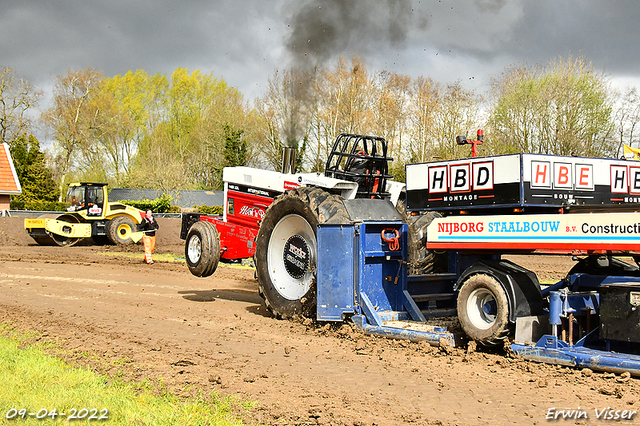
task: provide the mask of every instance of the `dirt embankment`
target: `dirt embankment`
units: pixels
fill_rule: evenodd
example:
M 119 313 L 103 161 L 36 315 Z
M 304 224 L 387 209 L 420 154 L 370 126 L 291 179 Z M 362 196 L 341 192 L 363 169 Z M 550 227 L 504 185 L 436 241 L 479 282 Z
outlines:
M 130 246 L 126 252 L 115 246 L 37 247 L 24 231 L 21 218 L 0 218 L 0 313 L 2 321 L 22 330 L 38 330 L 45 340 L 58 342 L 68 360 L 108 373 L 165 384 L 171 391 L 185 395 L 217 393 L 257 402 L 259 407 L 240 411 L 247 420 L 264 424 L 377 425 L 468 425 L 545 424 L 550 410 L 584 410 L 589 417 L 570 424 L 598 424 L 594 409 L 640 410 L 640 382 L 636 379 L 527 362 L 509 357 L 502 352 L 468 348 L 435 348 L 422 343 L 377 338 L 363 334 L 349 324 L 322 324 L 311 321 L 291 322 L 276 320 L 264 308 L 251 270 L 223 265 L 207 280 L 192 276 L 183 262 L 172 261 L 184 253 L 177 219 L 159 219 L 158 252 L 175 254 L 150 266 L 142 263 L 142 246 Z M 571 260 L 555 258 L 517 258 L 518 262 L 553 280 L 565 273 Z M 638 424 L 638 415 L 620 424 Z

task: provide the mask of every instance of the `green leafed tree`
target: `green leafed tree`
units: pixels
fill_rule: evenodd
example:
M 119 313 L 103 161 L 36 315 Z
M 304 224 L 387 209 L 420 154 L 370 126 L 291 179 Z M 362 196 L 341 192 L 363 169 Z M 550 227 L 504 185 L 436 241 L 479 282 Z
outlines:
M 559 155 L 602 156 L 615 156 L 614 124 L 612 117 L 612 104 L 607 79 L 583 58 L 570 58 L 557 59 L 544 68 L 518 67 L 509 68 L 497 79 L 493 81 L 492 90 L 495 101 L 489 119 L 490 149 L 494 153 L 517 152 L 545 153 Z
M 248 146 L 247 141 L 243 138 L 244 130 L 239 129 L 235 129 L 229 124 L 223 125 L 224 136 L 223 159 L 222 163 L 215 164 L 209 163 L 208 165 L 212 170 L 216 184 L 215 189 L 222 189 L 222 182 L 223 168 L 228 167 L 244 166 L 247 164 L 248 156 Z
M 190 73 L 185 69 L 176 69 L 170 79 L 155 77 L 149 81 L 151 91 L 156 94 L 145 101 L 148 114 L 148 122 L 146 134 L 137 145 L 137 154 L 124 184 L 133 187 L 152 187 L 168 191 L 178 189 L 216 189 L 221 187 L 219 168 L 225 161 L 225 146 L 229 136 L 225 126 L 236 132 L 242 129 L 239 139 L 246 141 L 247 159 L 257 146 L 248 142 L 255 137 L 255 126 L 251 124 L 251 115 L 245 106 L 241 95 L 236 89 L 228 87 L 225 81 L 196 70 Z
M 225 139 L 224 154 L 226 166 L 232 167 L 233 166 L 241 166 L 246 165 L 247 157 L 247 143 L 243 138 L 244 130 L 234 129 L 229 125 L 224 126 Z
M 28 136 L 22 135 L 13 141 L 10 148 L 10 152 L 14 162 L 15 167 L 22 189 L 22 193 L 18 195 L 13 196 L 14 199 L 25 201 L 56 201 L 59 196 L 59 189 L 56 183 L 53 179 L 51 171 L 46 164 L 45 154 L 41 151 L 39 142 L 33 134 Z
M 114 185 L 120 185 L 126 178 L 131 169 L 139 147 L 156 118 L 158 100 L 166 91 L 168 84 L 155 84 L 163 81 L 155 76 L 149 76 L 142 69 L 105 79 L 102 84 L 100 96 L 97 100 L 101 106 L 99 110 L 101 118 L 96 120 L 95 133 L 96 139 L 105 153 L 109 163 L 109 175 Z

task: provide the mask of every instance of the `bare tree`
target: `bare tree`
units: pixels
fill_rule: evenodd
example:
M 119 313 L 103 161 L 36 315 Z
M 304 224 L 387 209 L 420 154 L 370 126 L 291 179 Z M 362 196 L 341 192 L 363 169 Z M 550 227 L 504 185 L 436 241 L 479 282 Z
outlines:
M 38 91 L 25 80 L 17 78 L 14 71 L 10 68 L 5 67 L 0 70 L 0 143 L 7 143 L 11 144 L 18 136 L 32 132 L 33 122 L 32 118 L 29 114 L 37 104 L 42 92 Z
M 372 94 L 374 90 L 364 62 L 355 55 L 349 64 L 343 57 L 339 58 L 336 68 L 332 70 L 328 69 L 319 72 L 316 87 L 318 107 L 317 113 L 313 118 L 318 121 L 314 126 L 314 131 L 311 143 L 312 147 L 311 151 L 315 153 L 315 160 L 318 165 L 324 165 L 334 141 L 340 133 L 365 133 L 374 131 L 375 114 L 373 108 L 374 104 Z
M 257 101 L 257 109 L 263 121 L 265 128 L 263 132 L 265 139 L 265 144 L 263 153 L 269 168 L 278 169 L 281 161 L 282 148 L 285 146 L 299 149 L 303 149 L 303 143 L 307 140 L 312 119 L 314 76 L 313 72 L 300 69 L 293 68 L 286 70 L 276 70 L 274 74 L 269 80 L 268 92 Z
M 477 95 L 472 91 L 464 89 L 459 82 L 447 85 L 442 89 L 440 101 L 435 113 L 434 132 L 434 141 L 432 152 L 434 156 L 445 158 L 457 158 L 469 156 L 469 153 L 466 148 L 462 148 L 455 144 L 455 138 L 459 135 L 466 135 L 479 127 L 480 102 Z
M 53 131 L 55 138 L 54 144 L 56 151 L 54 161 L 57 166 L 57 180 L 62 190 L 69 173 L 75 164 L 90 168 L 93 165 L 100 164 L 99 154 L 92 137 L 91 125 L 92 119 L 96 112 L 91 105 L 92 99 L 98 91 L 102 77 L 100 72 L 91 68 L 81 70 L 69 71 L 66 75 L 57 77 L 54 89 L 53 106 L 43 114 L 43 118 Z
M 622 150 L 623 144 L 632 145 L 637 140 L 636 132 L 640 123 L 640 96 L 635 87 L 628 87 L 622 95 L 618 99 L 618 104 L 615 115 L 615 119 L 616 131 L 619 137 L 619 141 L 616 152 L 618 156 L 622 155 Z
M 374 105 L 374 122 L 373 133 L 386 139 L 388 143 L 388 154 L 396 159 L 393 165 L 395 175 L 403 171 L 403 160 L 407 153 L 404 144 L 404 137 L 408 130 L 409 121 L 407 117 L 412 97 L 411 88 L 411 80 L 409 76 L 386 72 L 380 72 L 374 82 L 377 90 L 372 91 L 372 101 Z
M 409 109 L 408 117 L 410 129 L 410 141 L 409 146 L 408 161 L 413 162 L 425 162 L 431 159 L 433 149 L 432 149 L 436 134 L 436 117 L 438 108 L 440 108 L 440 85 L 428 78 L 420 77 L 413 84 L 412 97 Z

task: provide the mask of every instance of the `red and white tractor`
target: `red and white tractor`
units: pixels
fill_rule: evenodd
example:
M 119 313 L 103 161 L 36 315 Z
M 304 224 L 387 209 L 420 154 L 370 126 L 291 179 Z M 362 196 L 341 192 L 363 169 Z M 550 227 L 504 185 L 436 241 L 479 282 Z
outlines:
M 270 311 L 278 317 L 287 318 L 302 314 L 312 314 L 316 308 L 315 288 L 317 252 L 316 225 L 326 223 L 349 223 L 360 220 L 403 220 L 409 224 L 410 238 L 409 261 L 413 266 L 412 273 L 431 272 L 436 256 L 425 249 L 426 227 L 437 214 L 428 213 L 411 217 L 406 211 L 404 201 L 405 184 L 392 181 L 388 171 L 387 143 L 384 138 L 342 133 L 336 140 L 328 157 L 324 173 L 293 173 L 295 155 L 285 149 L 282 173 L 246 167 L 230 167 L 223 170 L 224 190 L 224 211 L 222 215 L 187 214 L 183 216 L 181 238 L 185 239 L 185 255 L 187 264 L 192 274 L 203 278 L 213 274 L 219 262 L 254 258 L 259 286 L 259 291 Z

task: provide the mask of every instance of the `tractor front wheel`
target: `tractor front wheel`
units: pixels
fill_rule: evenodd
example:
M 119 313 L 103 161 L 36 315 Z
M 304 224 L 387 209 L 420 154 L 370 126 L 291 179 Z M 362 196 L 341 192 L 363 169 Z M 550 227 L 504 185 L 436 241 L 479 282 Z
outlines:
M 206 277 L 211 275 L 215 272 L 221 256 L 219 235 L 215 225 L 207 221 L 200 221 L 192 225 L 188 232 L 185 242 L 185 254 L 186 262 L 191 273 L 196 276 L 201 277 Z
M 349 216 L 341 198 L 318 188 L 304 187 L 288 191 L 276 198 L 266 211 L 261 223 L 256 240 L 255 262 L 260 294 L 265 301 L 266 307 L 277 317 L 286 319 L 302 316 L 312 317 L 316 310 L 316 275 L 317 249 L 316 228 L 319 223 L 349 223 Z

